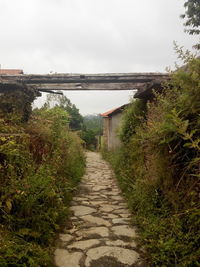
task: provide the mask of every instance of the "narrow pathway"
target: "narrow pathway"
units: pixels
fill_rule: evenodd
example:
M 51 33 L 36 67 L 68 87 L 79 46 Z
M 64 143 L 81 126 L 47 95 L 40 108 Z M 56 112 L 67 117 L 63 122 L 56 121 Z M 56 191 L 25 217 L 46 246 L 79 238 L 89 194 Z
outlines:
M 109 167 L 108 163 L 101 159 L 100 154 L 92 152 L 87 152 L 87 166 L 86 173 L 82 180 L 78 194 L 73 200 L 71 208 L 72 215 L 70 219 L 71 223 L 71 229 L 67 229 L 64 233 L 59 235 L 58 247 L 55 251 L 55 264 L 59 267 L 111 267 L 134 266 L 144 266 L 140 257 L 138 248 L 134 240 L 136 233 L 134 228 L 130 226 L 129 219 L 130 215 L 125 202 L 118 187 L 112 171 Z

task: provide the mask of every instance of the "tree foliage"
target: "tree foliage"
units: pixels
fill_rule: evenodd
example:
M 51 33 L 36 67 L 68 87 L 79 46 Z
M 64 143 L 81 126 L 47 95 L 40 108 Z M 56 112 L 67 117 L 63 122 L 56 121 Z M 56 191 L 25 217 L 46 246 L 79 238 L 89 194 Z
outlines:
M 102 121 L 102 117 L 99 115 L 87 115 L 83 117 L 84 126 L 89 130 L 92 130 L 95 134 L 96 135 L 101 135 L 103 130 Z
M 58 106 L 64 110 L 69 114 L 69 125 L 71 129 L 76 131 L 82 129 L 83 122 L 83 118 L 81 114 L 79 113 L 79 109 L 73 104 L 71 102 L 66 96 L 60 95 L 48 95 L 47 97 L 47 101 L 45 105 L 46 105 L 49 107 L 54 105 Z
M 88 149 L 96 149 L 98 140 L 97 141 L 98 136 L 102 135 L 102 117 L 99 115 L 87 115 L 83 117 L 83 126 L 82 130 L 81 137 L 85 142 Z
M 186 21 L 184 24 L 186 27 L 185 31 L 192 35 L 195 34 L 200 34 L 200 0 L 187 0 L 184 4 L 185 10 L 186 8 L 185 14 L 184 14 L 180 16 L 184 19 L 186 19 Z

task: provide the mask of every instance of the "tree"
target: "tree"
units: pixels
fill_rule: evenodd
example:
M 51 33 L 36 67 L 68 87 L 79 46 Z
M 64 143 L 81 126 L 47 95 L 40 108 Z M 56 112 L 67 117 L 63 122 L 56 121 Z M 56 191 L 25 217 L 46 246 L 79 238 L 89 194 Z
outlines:
M 70 121 L 69 125 L 72 130 L 81 130 L 82 128 L 83 118 L 79 112 L 79 108 L 78 110 L 74 104 L 70 105 L 69 104 L 66 108 L 66 112 L 67 110 L 70 116 Z
M 103 130 L 103 126 L 102 123 L 103 125 L 102 117 L 99 115 L 91 114 L 93 115 L 87 115 L 83 117 L 83 123 L 87 129 L 92 130 L 95 134 L 96 135 L 102 135 Z
M 83 129 L 81 133 L 81 138 L 85 141 L 86 147 L 87 149 L 91 149 L 92 150 L 96 149 L 97 143 L 97 141 L 94 131 L 93 131 L 89 129 Z
M 47 98 L 47 102 L 45 105 L 49 106 L 54 105 L 58 106 L 64 109 L 69 115 L 69 125 L 71 129 L 76 131 L 82 129 L 83 122 L 83 118 L 81 114 L 79 113 L 79 109 L 73 104 L 71 102 L 66 96 L 62 95 L 48 95 Z
M 87 115 L 83 117 L 83 125 L 82 129 L 81 138 L 85 141 L 87 149 L 95 149 L 97 146 L 97 140 L 96 136 L 102 135 L 102 127 L 103 129 L 102 122 L 102 117 L 99 115 Z
M 186 8 L 185 14 L 182 14 L 180 18 L 187 19 L 185 23 L 184 22 L 184 26 L 186 26 L 185 31 L 189 33 L 190 35 L 197 34 L 197 35 L 200 34 L 200 0 L 187 0 L 184 4 L 185 10 Z

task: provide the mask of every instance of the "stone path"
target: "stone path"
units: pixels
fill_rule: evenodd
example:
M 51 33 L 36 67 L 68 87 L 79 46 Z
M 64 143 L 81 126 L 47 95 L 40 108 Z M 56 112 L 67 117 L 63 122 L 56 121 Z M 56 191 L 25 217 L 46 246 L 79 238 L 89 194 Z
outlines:
M 87 152 L 87 169 L 80 185 L 80 189 L 76 197 L 73 199 L 71 208 L 72 214 L 70 219 L 71 223 L 71 228 L 65 230 L 65 233 L 60 234 L 54 258 L 56 266 L 61 267 L 111 267 L 134 266 L 145 266 L 141 258 L 139 250 L 134 240 L 136 236 L 135 228 L 131 227 L 129 220 L 130 215 L 125 202 L 114 178 L 112 170 L 109 167 L 108 163 L 104 161 L 98 153 L 91 152 Z

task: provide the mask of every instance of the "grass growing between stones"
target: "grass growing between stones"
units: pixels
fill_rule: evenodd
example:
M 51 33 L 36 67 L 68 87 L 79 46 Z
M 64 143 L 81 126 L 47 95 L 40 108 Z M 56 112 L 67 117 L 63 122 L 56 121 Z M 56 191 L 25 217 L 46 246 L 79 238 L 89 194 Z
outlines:
M 1 104 L 0 135 L 0 267 L 23 266 L 52 266 L 52 253 L 51 246 L 53 246 L 55 234 L 67 220 L 69 203 L 76 186 L 84 172 L 85 160 L 81 145 L 81 140 L 75 132 L 70 131 L 68 124 L 69 120 L 68 112 L 59 107 L 50 108 L 46 107 L 35 111 L 27 122 L 21 120 L 21 114 L 16 111 L 14 115 L 12 113 L 5 113 Z M 4 102 L 8 99 L 4 96 Z
M 125 113 L 121 132 L 122 148 L 114 153 L 109 152 L 104 152 L 104 156 L 110 161 L 116 172 L 120 185 L 128 200 L 129 206 L 133 213 L 133 218 L 140 232 L 140 241 L 147 251 L 150 266 L 200 266 L 199 233 L 200 225 L 199 216 L 200 212 L 199 205 L 199 193 L 200 185 L 199 180 L 200 176 L 199 171 L 200 149 L 200 121 L 199 117 L 200 111 L 200 59 L 196 59 L 192 57 L 184 57 L 185 63 L 187 63 L 187 70 L 180 69 L 172 75 L 170 85 L 167 85 L 162 94 L 156 94 L 153 102 L 149 103 L 142 102 L 142 100 L 133 101 Z

